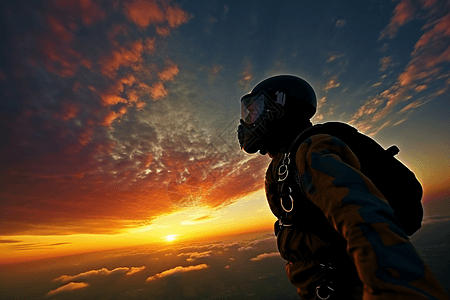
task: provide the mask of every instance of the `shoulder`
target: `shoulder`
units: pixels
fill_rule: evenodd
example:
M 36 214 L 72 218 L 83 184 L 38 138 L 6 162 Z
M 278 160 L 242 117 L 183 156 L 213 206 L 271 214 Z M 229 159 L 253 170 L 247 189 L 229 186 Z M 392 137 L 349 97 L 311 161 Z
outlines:
M 359 160 L 346 143 L 335 136 L 328 134 L 316 134 L 304 140 L 300 145 L 296 152 L 295 157 L 296 163 L 298 167 L 304 168 L 309 166 L 319 159 L 327 157 L 329 159 L 336 159 L 346 163 L 357 169 L 360 169 Z

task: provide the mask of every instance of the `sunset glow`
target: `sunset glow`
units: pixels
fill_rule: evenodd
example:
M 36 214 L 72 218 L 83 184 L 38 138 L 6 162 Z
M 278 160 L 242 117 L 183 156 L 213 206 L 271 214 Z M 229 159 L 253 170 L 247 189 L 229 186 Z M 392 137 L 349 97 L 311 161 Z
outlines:
M 169 235 L 165 237 L 165 239 L 167 242 L 171 242 L 175 240 L 177 236 L 178 235 Z

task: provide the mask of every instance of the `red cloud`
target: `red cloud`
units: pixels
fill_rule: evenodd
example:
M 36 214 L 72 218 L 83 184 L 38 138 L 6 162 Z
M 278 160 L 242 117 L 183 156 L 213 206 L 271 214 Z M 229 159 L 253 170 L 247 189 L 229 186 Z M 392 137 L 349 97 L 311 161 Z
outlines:
M 161 23 L 165 21 L 165 14 L 160 8 L 156 1 L 146 0 L 134 0 L 125 4 L 125 12 L 128 19 L 143 29 L 147 28 L 149 25 Z
M 79 110 L 78 106 L 76 104 L 72 103 L 64 102 L 66 103 L 63 103 L 60 111 L 55 113 L 54 112 L 54 117 L 57 118 L 61 119 L 65 121 L 72 119 L 76 116 Z
M 47 15 L 46 17 L 46 21 L 49 28 L 52 32 L 53 34 L 57 35 L 60 40 L 64 42 L 72 42 L 74 38 L 72 32 L 67 29 L 57 18 L 51 15 Z
M 100 6 L 96 1 L 93 2 L 89 0 L 53 0 L 52 2 L 53 6 L 60 10 L 60 13 L 66 14 L 66 19 L 73 19 L 73 16 L 76 16 L 76 21 L 81 19 L 84 25 L 93 25 L 106 17 L 106 13 Z
M 70 44 L 67 42 L 47 36 L 48 37 L 42 37 L 38 42 L 38 48 L 41 50 L 44 66 L 48 71 L 58 75 L 62 77 L 70 77 L 74 76 L 78 68 L 78 62 L 81 56 L 81 54 L 71 48 Z

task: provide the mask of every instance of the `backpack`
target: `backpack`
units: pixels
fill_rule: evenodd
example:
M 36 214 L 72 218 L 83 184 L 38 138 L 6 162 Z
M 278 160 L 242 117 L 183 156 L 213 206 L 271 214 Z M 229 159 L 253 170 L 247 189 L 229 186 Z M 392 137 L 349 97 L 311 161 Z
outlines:
M 398 147 L 394 145 L 385 149 L 373 139 L 359 132 L 356 128 L 341 122 L 326 122 L 328 123 L 314 125 L 301 133 L 291 145 L 283 160 L 278 172 L 278 193 L 280 197 L 282 207 L 286 214 L 287 219 L 294 219 L 288 216 L 294 205 L 294 199 L 289 194 L 285 192 L 288 189 L 292 191 L 291 187 L 297 190 L 302 189 L 300 180 L 288 180 L 284 181 L 289 173 L 289 169 L 294 176 L 298 176 L 298 172 L 294 163 L 290 163 L 290 161 L 295 161 L 295 155 L 300 144 L 308 138 L 317 134 L 328 134 L 338 138 L 349 147 L 359 160 L 361 167 L 361 172 L 370 179 L 386 199 L 393 210 L 405 233 L 410 236 L 420 229 L 423 217 L 423 209 L 421 201 L 423 194 L 422 186 L 413 173 L 394 156 L 400 151 Z M 303 201 L 304 207 L 313 211 L 310 204 Z M 280 218 L 278 225 L 282 226 L 286 226 L 286 222 Z M 283 196 L 287 196 L 291 202 L 291 206 L 285 202 Z M 279 229 L 276 222 L 275 228 L 276 234 Z M 292 186 L 294 181 L 297 183 L 297 187 Z M 294 158 L 290 159 L 291 154 Z

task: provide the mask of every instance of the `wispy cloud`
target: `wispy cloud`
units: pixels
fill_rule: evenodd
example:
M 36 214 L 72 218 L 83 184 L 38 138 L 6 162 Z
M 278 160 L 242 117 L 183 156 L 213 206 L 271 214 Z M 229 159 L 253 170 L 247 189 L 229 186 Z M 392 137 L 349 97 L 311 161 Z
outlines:
M 9 246 L 15 250 L 22 251 L 44 249 L 48 249 L 59 246 L 71 244 L 71 242 L 64 242 L 48 244 L 44 243 L 22 243 L 19 241 L 17 241 L 12 245 Z
M 141 271 L 145 269 L 145 265 L 141 267 L 119 267 L 112 270 L 111 271 L 106 268 L 96 270 L 92 270 L 74 275 L 63 275 L 53 280 L 56 281 L 66 282 L 73 281 L 77 281 L 86 280 L 93 277 L 104 276 L 110 276 L 119 274 L 130 275 L 134 274 Z
M 390 22 L 387 26 L 380 34 L 380 39 L 387 37 L 392 38 L 396 35 L 399 28 L 407 23 L 412 20 L 414 15 L 415 9 L 414 5 L 412 4 L 410 0 L 401 0 L 397 5 L 394 10 L 393 15 Z
M 67 284 L 58 288 L 47 293 L 47 296 L 52 296 L 59 293 L 64 292 L 68 292 L 80 289 L 85 288 L 89 286 L 87 283 L 81 282 L 71 282 Z
M 328 82 L 325 85 L 323 89 L 325 91 L 327 91 L 331 89 L 336 88 L 340 86 L 340 84 L 337 80 L 337 76 L 333 76 L 335 77 L 330 78 Z
M 243 72 L 239 74 L 239 83 L 245 91 L 250 89 L 250 84 L 249 84 L 253 78 L 252 67 L 252 65 L 250 59 L 246 58 L 245 58 L 243 62 L 244 68 Z
M 279 252 L 273 252 L 269 253 L 266 253 L 260 254 L 255 257 L 251 258 L 251 261 L 259 261 L 267 258 L 276 257 L 280 257 L 280 256 Z
M 335 61 L 335 60 L 340 58 L 344 56 L 346 54 L 342 53 L 331 53 L 326 61 L 327 63 Z
M 23 241 L 15 240 L 8 240 L 0 239 L 0 244 L 7 244 L 12 243 L 10 244 L 16 243 L 20 243 Z
M 344 26 L 346 24 L 346 20 L 340 19 L 336 21 L 335 27 L 338 27 L 336 28 Z
M 444 81 L 450 76 L 443 71 L 442 65 L 450 62 L 450 49 L 445 41 L 450 35 L 450 14 L 440 7 L 446 4 L 435 1 L 421 1 L 417 3 L 407 0 L 402 0 L 397 4 L 389 24 L 380 34 L 380 39 L 387 38 L 395 38 L 399 28 L 419 16 L 417 12 L 421 9 L 427 11 L 420 17 L 426 16 L 422 35 L 416 43 L 410 59 L 403 71 L 399 73 L 396 81 L 390 86 L 377 95 L 368 99 L 351 118 L 350 123 L 355 125 L 360 130 L 373 136 L 387 126 L 394 126 L 404 122 L 405 118 L 398 120 L 393 113 L 400 113 L 416 109 L 430 101 L 435 97 L 442 94 L 437 91 L 430 91 L 430 82 Z M 380 59 L 380 71 L 385 71 L 394 64 L 393 56 L 385 56 Z M 419 99 L 415 99 L 417 94 L 426 90 L 430 92 Z M 398 106 L 402 103 L 412 101 L 399 110 Z M 382 85 L 382 80 L 371 86 L 377 87 Z M 449 87 L 444 82 L 444 91 Z
M 393 58 L 392 56 L 385 56 L 387 57 L 382 57 L 380 60 L 380 66 L 379 71 L 384 72 L 392 64 Z
M 201 264 L 199 265 L 190 266 L 186 267 L 178 266 L 172 269 L 167 270 L 149 277 L 148 277 L 146 281 L 152 281 L 179 273 L 183 273 L 188 272 L 200 270 L 209 268 L 209 266 L 205 264 Z

